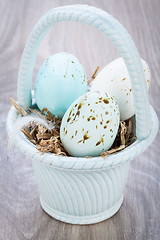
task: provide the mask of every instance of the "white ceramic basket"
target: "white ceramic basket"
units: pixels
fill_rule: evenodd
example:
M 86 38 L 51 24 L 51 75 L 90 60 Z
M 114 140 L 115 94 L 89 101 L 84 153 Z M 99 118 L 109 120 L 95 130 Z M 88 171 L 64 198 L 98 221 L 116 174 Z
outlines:
M 77 21 L 86 23 L 97 28 L 110 38 L 117 48 L 125 62 L 132 82 L 132 88 L 133 92 L 136 116 L 136 135 L 138 139 L 130 146 L 118 153 L 110 155 L 105 160 L 101 157 L 87 158 L 82 158 L 58 156 L 48 153 L 42 154 L 36 150 L 33 144 L 31 144 L 21 132 L 15 136 L 15 141 L 17 146 L 23 153 L 32 158 L 39 191 L 42 208 L 51 216 L 62 221 L 74 224 L 89 224 L 102 221 L 110 217 L 118 211 L 123 201 L 123 196 L 129 168 L 130 161 L 140 153 L 144 151 L 153 142 L 158 130 L 158 119 L 156 114 L 153 109 L 149 104 L 144 74 L 139 54 L 130 36 L 120 23 L 107 13 L 100 9 L 94 7 L 83 5 L 73 5 L 56 8 L 50 11 L 42 17 L 33 30 L 26 45 L 23 53 L 18 76 L 17 99 L 19 104 L 25 109 L 32 105 L 31 88 L 32 74 L 39 45 L 49 28 L 59 21 Z M 7 124 L 8 135 L 12 131 L 15 121 L 19 116 L 13 106 L 8 113 Z

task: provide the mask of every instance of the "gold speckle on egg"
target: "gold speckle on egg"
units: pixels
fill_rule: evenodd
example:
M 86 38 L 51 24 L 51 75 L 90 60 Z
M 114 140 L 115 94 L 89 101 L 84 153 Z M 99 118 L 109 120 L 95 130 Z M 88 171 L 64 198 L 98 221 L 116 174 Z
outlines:
M 126 78 L 123 78 L 122 81 L 126 80 Z
M 96 145 L 97 146 L 101 144 L 101 142 L 104 146 L 104 140 L 102 136 L 100 140 L 100 141 L 97 142 Z
M 82 143 L 80 142 L 86 143 L 84 142 L 90 138 L 88 135 L 88 130 L 84 135 L 82 140 L 80 140 L 76 143 Z
M 86 133 L 83 137 L 83 143 L 90 138 Z
M 108 111 L 106 111 L 105 113 L 107 116 L 108 112 Z
M 69 118 L 71 114 L 73 109 L 72 109 L 69 114 Z
M 65 136 L 67 133 L 67 129 L 65 132 Z

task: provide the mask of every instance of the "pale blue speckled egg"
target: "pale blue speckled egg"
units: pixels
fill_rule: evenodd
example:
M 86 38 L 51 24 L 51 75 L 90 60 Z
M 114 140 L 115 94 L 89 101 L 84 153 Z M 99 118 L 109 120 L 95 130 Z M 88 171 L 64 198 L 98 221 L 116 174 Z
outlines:
M 45 106 L 54 116 L 62 117 L 68 108 L 75 100 L 86 92 L 87 92 L 87 80 L 85 74 L 84 69 L 77 58 L 71 54 L 63 52 L 61 52 L 51 56 L 44 62 L 39 71 L 36 79 L 34 91 L 35 95 L 36 103 L 41 111 Z

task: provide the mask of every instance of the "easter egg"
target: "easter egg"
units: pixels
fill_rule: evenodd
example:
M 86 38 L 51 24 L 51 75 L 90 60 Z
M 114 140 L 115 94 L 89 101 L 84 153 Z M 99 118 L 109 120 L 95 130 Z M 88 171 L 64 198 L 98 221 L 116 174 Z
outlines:
M 37 105 L 41 111 L 43 108 L 47 108 L 54 116 L 62 117 L 68 108 L 76 99 L 87 91 L 87 82 L 83 66 L 82 66 L 77 58 L 71 54 L 63 52 L 61 52 L 51 56 L 44 62 L 39 71 L 36 80 L 35 84 L 34 93 Z
M 80 97 L 75 101 L 71 105 L 64 115 L 62 121 L 60 131 L 60 138 L 64 147 L 69 154 L 76 157 L 93 156 L 99 156 L 103 152 L 109 149 L 112 145 L 116 137 L 119 126 L 119 109 L 113 98 L 106 93 L 88 92 Z
M 123 58 L 118 58 L 110 63 L 104 67 L 94 80 L 90 89 L 90 91 L 101 91 L 106 92 L 115 98 L 116 101 L 119 107 L 120 115 L 120 119 L 123 120 L 127 120 L 127 119 L 132 117 L 135 113 L 133 96 L 132 91 L 131 82 L 127 68 L 124 62 Z M 144 60 L 141 59 L 147 85 L 149 88 L 150 78 L 150 72 L 149 68 L 147 64 Z

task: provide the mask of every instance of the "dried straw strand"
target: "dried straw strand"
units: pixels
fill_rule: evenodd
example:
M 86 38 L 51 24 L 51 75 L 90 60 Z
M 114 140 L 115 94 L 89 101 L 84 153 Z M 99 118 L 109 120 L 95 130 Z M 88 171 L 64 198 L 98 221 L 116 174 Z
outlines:
M 96 76 L 99 69 L 99 66 L 97 66 L 97 67 L 91 78 L 92 79 L 90 79 L 87 81 L 88 85 L 94 80 Z

